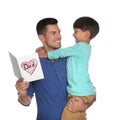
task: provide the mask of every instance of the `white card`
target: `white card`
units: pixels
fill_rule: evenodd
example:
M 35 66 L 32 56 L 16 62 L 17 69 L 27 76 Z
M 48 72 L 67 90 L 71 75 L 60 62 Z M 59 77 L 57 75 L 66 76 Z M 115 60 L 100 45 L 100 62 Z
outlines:
M 24 81 L 28 81 L 29 82 L 37 80 L 40 80 L 44 78 L 44 74 L 43 73 L 41 64 L 37 53 L 36 53 L 29 55 L 17 58 L 11 53 L 9 51 L 9 54 L 11 61 L 14 73 L 15 76 L 19 78 L 22 77 L 24 78 Z

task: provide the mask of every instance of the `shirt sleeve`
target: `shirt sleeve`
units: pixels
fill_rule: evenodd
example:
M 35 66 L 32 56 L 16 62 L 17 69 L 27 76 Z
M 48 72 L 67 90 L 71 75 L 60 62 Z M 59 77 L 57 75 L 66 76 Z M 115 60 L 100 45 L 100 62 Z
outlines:
M 27 88 L 27 93 L 32 100 L 32 98 L 34 95 L 33 83 L 35 82 L 30 82 L 28 89 Z
M 76 47 L 74 46 L 70 47 L 69 47 L 55 50 L 48 52 L 48 58 L 51 59 L 55 59 L 60 58 L 69 57 L 74 55 L 77 54 Z

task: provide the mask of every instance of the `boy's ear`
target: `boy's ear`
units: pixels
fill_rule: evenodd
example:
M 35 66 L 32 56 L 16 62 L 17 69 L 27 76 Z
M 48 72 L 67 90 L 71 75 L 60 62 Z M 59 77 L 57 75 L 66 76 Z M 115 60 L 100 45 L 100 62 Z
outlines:
M 90 34 L 91 35 L 89 30 L 87 30 L 86 33 L 86 37 L 90 38 Z

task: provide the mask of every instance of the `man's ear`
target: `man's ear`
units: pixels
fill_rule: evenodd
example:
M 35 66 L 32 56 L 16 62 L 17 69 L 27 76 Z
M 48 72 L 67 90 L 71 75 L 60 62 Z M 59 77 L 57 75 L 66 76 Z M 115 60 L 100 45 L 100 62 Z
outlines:
M 42 34 L 38 35 L 39 38 L 41 42 L 44 42 L 44 35 L 40 35 Z

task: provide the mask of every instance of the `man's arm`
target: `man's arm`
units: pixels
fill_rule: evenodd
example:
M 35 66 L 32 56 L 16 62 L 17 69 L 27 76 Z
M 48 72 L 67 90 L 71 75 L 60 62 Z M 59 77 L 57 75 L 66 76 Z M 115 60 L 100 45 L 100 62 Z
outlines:
M 25 106 L 30 104 L 31 100 L 31 99 L 27 94 L 27 88 L 29 87 L 29 83 L 27 82 L 23 82 L 23 78 L 19 78 L 21 79 L 18 79 L 15 86 L 18 92 L 18 100 L 21 104 L 25 105 Z
M 25 95 L 19 94 L 18 100 L 22 105 L 26 106 L 30 104 L 31 103 L 31 99 L 27 94 Z

